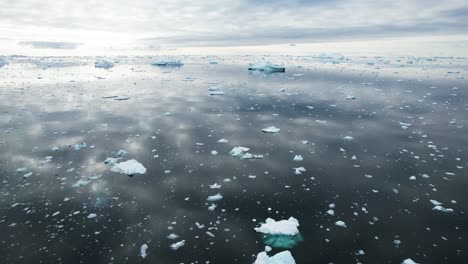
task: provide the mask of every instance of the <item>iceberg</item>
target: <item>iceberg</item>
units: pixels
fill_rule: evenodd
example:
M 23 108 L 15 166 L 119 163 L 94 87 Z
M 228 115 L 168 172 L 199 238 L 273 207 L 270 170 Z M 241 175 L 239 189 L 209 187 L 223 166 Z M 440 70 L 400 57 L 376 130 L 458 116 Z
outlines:
M 135 174 L 142 174 L 146 173 L 146 168 L 140 163 L 134 159 L 133 159 L 123 162 L 117 163 L 112 166 L 111 170 L 115 172 L 119 172 L 125 174 L 129 176 L 133 176 Z
M 270 126 L 261 130 L 263 131 L 261 132 L 268 133 L 276 133 L 280 132 L 280 129 L 275 127 L 276 126 Z
M 253 71 L 275 72 L 285 72 L 285 67 L 281 65 L 273 64 L 270 62 L 265 62 L 267 63 L 259 64 L 249 64 L 249 66 L 248 70 Z
M 5 66 L 9 64 L 5 59 L 0 57 L 0 67 L 1 67 Z
M 276 234 L 291 235 L 295 235 L 299 233 L 299 232 L 298 228 L 299 224 L 298 220 L 293 217 L 291 217 L 287 220 L 283 220 L 275 221 L 275 220 L 271 218 L 267 218 L 265 222 L 259 227 L 253 229 L 257 232 L 258 232 L 266 234 Z
M 262 252 L 258 254 L 254 264 L 294 264 L 296 263 L 290 252 L 290 251 L 287 250 L 276 254 L 271 257 L 268 256 L 266 252 Z
M 114 67 L 114 64 L 111 62 L 104 60 L 99 61 L 95 62 L 95 68 L 101 68 L 108 69 Z
M 153 63 L 150 65 L 157 66 L 162 66 L 177 67 L 185 65 L 179 60 L 161 60 Z
M 142 246 L 141 244 L 140 251 L 140 255 L 142 258 L 146 258 L 147 254 L 146 250 L 148 249 L 148 245 L 147 244 L 143 244 Z

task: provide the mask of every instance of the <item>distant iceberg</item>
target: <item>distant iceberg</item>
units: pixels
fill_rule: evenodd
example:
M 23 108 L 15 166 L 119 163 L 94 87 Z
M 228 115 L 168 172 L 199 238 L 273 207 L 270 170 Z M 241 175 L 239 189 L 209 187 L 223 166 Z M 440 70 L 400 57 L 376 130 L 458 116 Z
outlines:
M 111 62 L 104 60 L 99 61 L 95 62 L 95 67 L 97 68 L 101 68 L 108 69 L 114 67 L 114 64 Z
M 270 62 L 265 62 L 267 63 L 257 64 L 249 64 L 249 66 L 248 70 L 253 71 L 275 72 L 285 72 L 285 67 L 281 65 L 273 64 Z
M 5 66 L 9 64 L 5 59 L 0 57 L 0 67 L 1 67 Z
M 155 62 L 150 65 L 157 66 L 171 66 L 176 67 L 185 65 L 179 60 L 162 60 Z

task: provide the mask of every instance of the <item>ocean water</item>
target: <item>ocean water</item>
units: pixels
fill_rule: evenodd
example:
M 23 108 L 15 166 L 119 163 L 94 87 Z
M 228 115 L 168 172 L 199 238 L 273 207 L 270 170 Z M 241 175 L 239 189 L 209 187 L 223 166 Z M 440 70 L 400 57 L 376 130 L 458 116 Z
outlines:
M 468 60 L 464 58 L 352 57 L 330 56 L 308 57 L 277 56 L 181 57 L 185 65 L 178 67 L 156 67 L 149 64 L 158 58 L 144 57 L 123 57 L 105 58 L 116 63 L 112 69 L 94 68 L 94 57 L 6 57 L 10 64 L 0 68 L 0 246 L 1 263 L 252 263 L 265 246 L 262 235 L 253 230 L 268 218 L 279 220 L 295 217 L 299 222 L 300 242 L 289 250 L 297 263 L 399 263 L 408 258 L 418 263 L 467 263 L 468 155 L 468 87 L 466 83 Z M 103 163 L 109 158 L 120 158 L 119 162 L 134 159 L 146 167 L 146 174 L 129 176 L 111 170 L 112 165 Z M 286 73 L 248 72 L 248 62 L 268 60 L 286 65 Z M 263 159 L 242 159 L 229 155 L 230 150 L 239 146 L 249 148 L 249 153 L 263 155 Z M 277 133 L 265 133 L 261 130 L 273 125 L 281 130 Z M 210 203 L 206 198 L 219 193 L 224 198 Z M 184 245 L 175 251 L 169 245 L 184 240 Z M 214 86 L 224 95 L 210 95 L 209 88 Z M 148 246 L 145 259 L 139 254 L 143 243 Z M 275 247 L 270 255 L 287 250 Z M 303 161 L 293 161 L 294 155 L 302 155 Z M 294 168 L 304 167 L 304 172 L 296 174 Z M 343 221 L 347 227 L 336 226 L 336 221 Z M 119 150 L 125 150 L 128 154 L 118 157 Z M 167 238 L 176 233 L 177 239 Z

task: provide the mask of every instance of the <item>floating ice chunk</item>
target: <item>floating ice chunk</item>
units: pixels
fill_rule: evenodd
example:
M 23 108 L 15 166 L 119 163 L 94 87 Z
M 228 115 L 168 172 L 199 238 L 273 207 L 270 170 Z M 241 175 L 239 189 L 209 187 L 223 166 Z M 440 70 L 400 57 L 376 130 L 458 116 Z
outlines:
M 215 150 L 214 150 L 212 151 L 211 152 L 212 155 L 216 155 L 219 153 Z
M 431 203 L 435 206 L 441 205 L 443 204 L 435 200 L 430 200 Z
M 82 180 L 78 180 L 77 182 L 72 185 L 72 187 L 80 187 L 88 185 L 90 182 L 88 181 Z
M 239 158 L 244 159 L 263 159 L 264 156 L 262 155 L 247 153 L 244 154 Z
M 351 136 L 345 136 L 344 139 L 346 140 L 350 140 L 348 141 L 355 139 Z
M 220 91 L 211 91 L 210 94 L 212 96 L 220 95 L 224 95 L 224 92 Z
M 293 161 L 294 161 L 298 162 L 303 161 L 303 157 L 300 155 L 295 155 L 294 159 L 293 157 Z
M 271 257 L 268 256 L 266 252 L 262 252 L 258 254 L 254 264 L 294 264 L 296 263 L 290 252 L 290 251 L 287 250 L 282 252 L 278 253 Z
M 306 140 L 302 140 L 301 143 L 302 144 L 306 145 L 307 143 L 308 145 L 308 141 Z
M 60 148 L 55 146 L 50 150 L 54 151 L 58 151 L 59 149 Z
M 142 258 L 146 258 L 147 254 L 146 250 L 148 249 L 148 245 L 147 244 L 143 244 L 142 246 L 141 244 L 140 251 L 140 255 Z
M 33 172 L 30 172 L 25 174 L 24 173 L 23 178 L 27 178 L 33 175 Z
M 298 175 L 303 174 L 301 173 L 306 171 L 307 170 L 303 167 L 299 167 L 295 168 L 292 168 L 295 170 L 295 174 Z
M 250 148 L 242 147 L 234 147 L 229 153 L 231 156 L 236 157 L 250 150 Z
M 23 167 L 24 168 L 19 168 L 15 171 L 18 173 L 19 173 L 23 172 L 27 170 L 27 168 Z
M 410 175 L 409 180 L 416 180 L 416 177 L 415 176 L 411 176 Z
M 269 252 L 273 250 L 272 249 L 270 246 L 265 246 L 265 252 Z
M 184 240 L 177 242 L 170 245 L 170 248 L 173 250 L 177 250 L 185 245 L 185 240 Z
M 450 208 L 445 208 L 440 205 L 436 205 L 438 206 L 435 206 L 432 210 L 440 211 L 446 213 L 450 213 L 454 212 L 454 210 Z
M 221 185 L 220 185 L 216 183 L 212 184 L 214 185 L 209 185 L 211 189 L 217 189 L 221 188 Z
M 287 220 L 283 220 L 275 221 L 275 220 L 271 218 L 267 218 L 265 222 L 259 227 L 253 229 L 257 232 L 258 232 L 266 234 L 277 234 L 290 235 L 292 236 L 298 234 L 299 232 L 298 228 L 299 224 L 298 220 L 293 217 L 291 217 Z
M 347 228 L 347 224 L 346 226 L 345 222 L 341 221 L 336 221 L 335 224 L 335 226 L 346 228 Z
M 97 217 L 97 214 L 93 213 L 90 213 L 87 217 L 88 219 L 92 219 Z
M 79 143 L 77 144 L 76 144 L 73 146 L 74 150 L 80 150 L 84 148 L 86 148 L 87 144 L 85 143 Z
M 221 139 L 216 142 L 220 143 L 228 143 L 228 140 L 226 139 Z
M 163 60 L 157 61 L 151 64 L 151 65 L 158 66 L 168 66 L 177 67 L 185 65 L 179 60 L 173 60 L 169 59 L 167 60 Z
M 171 234 L 167 236 L 167 238 L 173 240 L 178 238 L 180 236 L 174 233 L 171 233 Z
M 208 87 L 208 90 L 211 91 L 215 91 L 219 90 L 219 87 L 217 86 L 212 86 Z
M 0 67 L 1 67 L 5 66 L 9 64 L 5 59 L 0 57 Z
M 271 62 L 265 62 L 267 63 L 259 64 L 250 64 L 248 70 L 253 71 L 257 71 L 274 72 L 285 72 L 285 67 L 281 65 L 272 64 Z
M 408 258 L 409 259 L 405 259 L 401 264 L 419 264 L 415 262 L 411 259 L 409 258 Z
M 41 160 L 41 164 L 43 164 L 51 162 L 53 158 L 52 156 L 46 156 L 42 162 Z
M 210 196 L 207 199 L 207 201 L 211 202 L 215 202 L 220 200 L 224 197 L 219 193 L 218 194 Z
M 95 62 L 95 68 L 103 68 L 108 69 L 114 67 L 114 64 L 111 62 L 104 60 L 99 61 Z
M 119 172 L 131 176 L 135 174 L 142 174 L 146 173 L 146 168 L 140 163 L 134 159 L 133 159 L 123 162 L 117 163 L 112 166 L 111 170 L 115 172 Z
M 128 152 L 124 150 L 119 150 L 117 154 L 119 156 L 125 156 Z
M 216 204 L 212 204 L 212 205 L 208 207 L 209 212 L 210 211 L 214 211 L 217 206 Z
M 335 214 L 334 210 L 330 209 L 327 211 L 327 215 L 328 214 L 332 216 L 336 215 Z
M 280 129 L 275 127 L 276 126 L 272 126 L 262 129 L 262 132 L 267 133 L 276 133 L 280 132 Z
M 109 157 L 103 162 L 106 164 L 108 164 L 112 165 L 118 162 L 118 159 L 116 158 L 109 158 Z

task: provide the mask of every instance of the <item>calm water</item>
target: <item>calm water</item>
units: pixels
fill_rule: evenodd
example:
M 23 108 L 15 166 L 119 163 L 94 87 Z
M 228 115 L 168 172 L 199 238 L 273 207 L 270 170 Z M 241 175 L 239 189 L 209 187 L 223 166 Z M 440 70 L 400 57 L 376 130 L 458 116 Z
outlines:
M 286 73 L 265 74 L 248 72 L 245 63 L 228 60 L 212 65 L 205 61 L 188 63 L 180 68 L 160 68 L 124 59 L 111 70 L 95 69 L 89 57 L 44 67 L 43 60 L 20 59 L 0 69 L 0 178 L 0 254 L 2 263 L 253 263 L 256 255 L 265 249 L 260 235 L 252 229 L 269 217 L 278 220 L 292 216 L 299 220 L 299 229 L 304 241 L 290 250 L 297 263 L 400 263 L 408 257 L 419 263 L 467 263 L 468 155 L 468 87 L 466 83 L 467 67 L 447 63 L 445 68 L 429 68 L 424 65 L 399 66 L 399 60 L 379 65 L 316 63 L 312 60 L 295 61 Z M 131 177 L 111 171 L 104 161 L 108 156 L 116 158 L 119 149 L 129 152 L 121 160 L 136 159 L 147 168 L 146 174 Z M 264 155 L 264 159 L 244 160 L 228 155 L 235 146 L 249 147 L 251 153 Z M 212 212 L 207 197 L 219 193 L 224 197 Z M 435 200 L 454 212 L 436 211 L 430 200 Z M 268 134 L 260 131 L 270 125 L 282 129 L 278 134 Z M 218 86 L 223 96 L 210 96 L 209 86 Z M 185 246 L 173 251 L 168 245 L 185 239 Z M 140 246 L 148 244 L 147 258 L 140 257 Z M 307 170 L 300 175 L 294 174 L 294 167 L 303 167 Z M 86 186 L 72 187 L 79 180 L 89 181 Z M 327 214 L 330 204 L 335 204 L 334 216 Z M 345 221 L 347 228 L 335 226 L 337 220 Z M 74 144 L 87 143 L 85 148 L 74 150 Z M 303 155 L 304 161 L 293 161 L 294 155 Z M 174 240 L 167 238 L 171 232 L 180 236 Z M 209 187 L 215 183 L 222 185 L 218 190 Z M 118 96 L 127 100 L 115 100 L 107 96 Z

